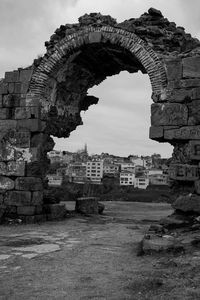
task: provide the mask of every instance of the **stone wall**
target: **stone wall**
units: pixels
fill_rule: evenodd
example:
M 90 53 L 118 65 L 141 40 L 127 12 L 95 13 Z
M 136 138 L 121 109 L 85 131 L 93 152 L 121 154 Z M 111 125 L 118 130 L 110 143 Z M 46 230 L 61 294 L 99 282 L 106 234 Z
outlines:
M 170 175 L 174 196 L 189 193 L 200 194 L 199 172 L 200 150 L 200 119 L 199 115 L 200 105 L 200 43 L 189 34 L 185 33 L 184 28 L 180 27 L 164 18 L 159 10 L 151 9 L 139 18 L 127 20 L 118 24 L 114 18 L 95 13 L 79 17 L 79 23 L 62 25 L 57 29 L 48 42 L 45 43 L 47 50 L 44 56 L 35 60 L 31 66 L 27 68 L 5 73 L 5 78 L 0 81 L 0 203 L 0 210 L 7 216 L 17 216 L 26 221 L 43 219 L 45 214 L 43 199 L 44 178 L 48 165 L 47 152 L 53 149 L 54 143 L 50 136 L 66 137 L 82 123 L 80 112 L 87 109 L 90 105 L 99 103 L 97 98 L 87 94 L 88 89 L 95 85 L 99 84 L 108 77 L 125 70 L 131 73 L 140 71 L 149 75 L 152 87 L 152 98 L 150 138 L 162 142 L 167 142 L 175 146 L 170 169 Z

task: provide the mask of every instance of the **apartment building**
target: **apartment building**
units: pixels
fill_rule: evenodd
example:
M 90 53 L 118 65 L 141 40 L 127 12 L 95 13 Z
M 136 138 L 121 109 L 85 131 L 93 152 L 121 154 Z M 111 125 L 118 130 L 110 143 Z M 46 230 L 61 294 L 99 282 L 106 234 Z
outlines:
M 104 161 L 103 168 L 103 173 L 106 174 L 110 174 L 114 175 L 118 174 L 119 170 L 119 165 L 114 164 L 110 163 L 105 163 Z
M 133 173 L 135 172 L 135 167 L 133 163 L 124 162 L 120 164 L 121 168 L 121 171 L 129 171 Z
M 76 162 L 75 163 L 71 163 L 66 170 L 66 174 L 68 177 L 70 182 L 81 183 L 85 183 L 86 181 L 86 163 Z
M 135 188 L 144 189 L 146 189 L 149 184 L 149 178 L 148 178 L 145 176 L 141 176 L 137 177 L 136 175 L 135 182 Z
M 120 174 L 120 185 L 125 185 L 123 186 L 131 185 L 135 185 L 135 174 L 133 172 L 129 171 L 121 171 Z
M 94 184 L 101 184 L 101 181 L 103 177 L 103 160 L 91 160 L 93 161 L 88 161 L 86 165 L 86 175 L 87 179 L 88 179 Z

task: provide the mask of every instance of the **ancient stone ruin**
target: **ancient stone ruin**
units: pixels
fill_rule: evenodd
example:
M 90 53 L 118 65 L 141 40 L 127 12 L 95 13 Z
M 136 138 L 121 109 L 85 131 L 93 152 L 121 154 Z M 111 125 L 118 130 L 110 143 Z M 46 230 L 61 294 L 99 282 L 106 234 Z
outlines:
M 50 136 L 66 137 L 82 123 L 80 112 L 87 109 L 90 105 L 99 103 L 97 98 L 86 93 L 88 89 L 99 84 L 109 76 L 116 74 L 123 70 L 133 73 L 140 71 L 148 74 L 151 82 L 152 90 L 151 121 L 150 138 L 160 142 L 167 142 L 174 146 L 174 150 L 170 168 L 170 177 L 172 181 L 172 190 L 174 199 L 187 196 L 189 202 L 191 197 L 195 203 L 200 203 L 200 171 L 199 167 L 200 157 L 200 42 L 185 31 L 183 27 L 179 27 L 173 22 L 168 21 L 158 10 L 150 8 L 148 12 L 143 14 L 140 18 L 135 18 L 119 23 L 110 16 L 104 16 L 99 13 L 87 14 L 79 18 L 79 23 L 62 25 L 58 28 L 45 45 L 47 50 L 44 56 L 35 60 L 31 66 L 5 73 L 5 78 L 0 81 L 0 204 L 2 213 L 8 216 L 14 214 L 26 221 L 34 221 L 45 219 L 48 214 L 44 209 L 43 198 L 44 179 L 48 165 L 47 152 L 53 149 L 54 143 Z

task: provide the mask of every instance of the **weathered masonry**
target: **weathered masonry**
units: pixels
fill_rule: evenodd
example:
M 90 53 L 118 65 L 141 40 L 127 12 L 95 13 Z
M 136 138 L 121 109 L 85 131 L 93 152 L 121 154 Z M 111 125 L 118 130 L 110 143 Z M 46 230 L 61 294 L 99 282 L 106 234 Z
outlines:
M 13 214 L 26 220 L 38 220 L 44 216 L 43 196 L 44 178 L 48 165 L 47 152 L 53 149 L 54 143 L 50 136 L 66 137 L 82 123 L 80 112 L 88 109 L 89 106 L 98 102 L 96 97 L 87 95 L 88 88 L 101 83 L 107 76 L 111 76 L 125 70 L 131 73 L 140 71 L 149 75 L 152 87 L 151 121 L 150 138 L 162 142 L 167 142 L 175 146 L 170 171 L 170 177 L 172 181 L 172 189 L 174 197 L 188 193 L 194 196 L 196 201 L 200 201 L 200 53 L 200 42 L 175 24 L 163 17 L 160 11 L 152 8 L 139 18 L 127 20 L 118 24 L 114 18 L 96 13 L 79 17 L 79 23 L 62 25 L 55 32 L 45 44 L 47 50 L 44 56 L 35 60 L 31 66 L 5 73 L 5 78 L 0 81 L 0 202 L 1 208 L 8 216 Z

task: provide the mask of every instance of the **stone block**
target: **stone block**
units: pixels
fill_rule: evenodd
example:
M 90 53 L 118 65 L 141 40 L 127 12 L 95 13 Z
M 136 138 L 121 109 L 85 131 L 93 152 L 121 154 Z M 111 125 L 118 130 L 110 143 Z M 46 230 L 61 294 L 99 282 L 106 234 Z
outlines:
M 90 32 L 88 37 L 89 41 L 89 43 L 99 43 L 100 42 L 102 37 L 102 33 L 98 31 L 99 32 Z
M 193 88 L 192 93 L 192 99 L 196 100 L 199 99 L 200 99 L 200 87 L 196 87 L 198 88 Z
M 16 129 L 17 123 L 17 121 L 15 120 L 0 120 L 0 134 L 1 136 L 5 136 L 5 133 L 9 131 L 11 129 Z
M 31 156 L 30 158 L 30 162 L 40 161 L 39 160 L 41 159 L 44 152 L 42 148 L 36 147 L 33 148 L 32 146 L 31 148 L 29 148 Z
M 10 179 L 9 177 L 1 176 L 0 177 L 0 189 L 6 190 L 10 190 L 14 189 L 15 185 L 15 184 L 14 180 Z
M 21 84 L 21 92 L 22 94 L 26 94 L 28 92 L 29 86 L 30 85 L 29 82 L 25 82 Z
M 27 94 L 26 97 L 25 102 L 25 106 L 30 106 L 28 107 L 33 106 L 40 106 L 40 97 L 37 95 L 31 94 Z
M 22 220 L 22 223 L 27 224 L 34 224 L 36 222 L 35 219 L 35 215 L 21 215 L 17 216 Z
M 31 203 L 34 205 L 41 205 L 43 202 L 43 191 L 36 191 L 32 192 L 32 199 Z
M 188 125 L 199 125 L 200 123 L 200 100 L 197 100 L 193 101 L 187 104 L 188 110 Z
M 183 247 L 180 242 L 175 239 L 174 237 L 165 235 L 166 236 L 160 237 L 159 237 L 156 235 L 152 235 L 151 237 L 147 239 L 145 237 L 142 242 L 142 247 L 143 253 L 148 254 L 150 254 L 158 252 L 167 252 L 167 253 L 175 251 L 174 252 L 180 251 Z
M 150 128 L 149 135 L 150 139 L 161 140 L 163 138 L 164 134 L 164 132 L 163 127 L 159 126 L 151 126 Z
M 183 89 L 173 89 L 169 94 L 167 98 L 168 101 L 172 103 L 183 103 L 191 101 L 193 98 L 194 100 L 194 92 L 192 88 L 190 89 L 185 89 L 181 88 Z
M 165 103 L 161 104 L 157 103 L 155 103 L 151 105 L 151 123 L 153 126 L 170 125 L 187 125 L 188 113 L 187 105 L 175 103 Z
M 21 148 L 26 148 L 30 147 L 30 141 L 31 137 L 30 136 L 30 132 L 24 131 L 18 131 L 10 130 L 8 134 L 7 135 L 7 139 L 12 146 L 15 146 Z
M 9 94 L 7 95 L 3 95 L 3 98 L 2 103 L 3 107 L 14 108 L 12 107 L 20 106 L 20 97 L 15 95 L 16 96 Z
M 18 206 L 17 209 L 17 214 L 20 215 L 31 216 L 35 214 L 35 206 L 30 206 L 30 205 L 28 206 Z
M 18 120 L 17 123 L 17 130 L 20 130 L 33 132 L 42 131 L 42 123 L 40 119 L 21 119 L 23 120 Z
M 9 118 L 10 112 L 9 108 L 0 108 L 0 120 L 10 119 Z
M 40 118 L 40 108 L 38 107 L 17 107 L 15 110 L 15 114 L 14 118 L 17 119 L 36 119 Z
M 200 180 L 196 180 L 195 183 L 195 191 L 199 196 L 200 194 Z
M 8 91 L 10 94 L 14 93 L 15 86 L 13 81 L 12 83 L 9 83 L 8 86 Z
M 44 210 L 47 216 L 47 220 L 51 221 L 54 220 L 60 220 L 64 219 L 66 215 L 66 211 L 65 204 L 48 204 L 44 205 Z
M 1 81 L 0 84 L 0 94 L 7 94 L 8 92 L 8 83 L 4 82 L 6 81 Z
M 167 73 L 167 77 L 169 81 L 172 80 L 176 80 L 181 78 L 182 76 L 182 66 L 181 59 L 177 59 L 179 58 L 175 59 L 169 59 L 165 60 Z
M 164 139 L 167 140 L 187 140 L 196 139 L 200 139 L 200 126 L 198 125 L 196 126 L 185 126 L 178 129 L 164 130 Z
M 4 194 L 0 194 L 0 205 L 2 205 L 4 201 Z
M 7 164 L 4 162 L 0 162 L 0 175 L 7 175 Z
M 27 163 L 26 170 L 26 175 L 32 177 L 33 175 L 33 177 L 37 176 L 35 177 L 40 177 L 44 176 L 47 169 L 47 166 L 43 164 L 43 161 L 35 161 L 33 162 Z
M 188 194 L 190 195 L 183 196 L 183 195 L 178 197 L 174 203 L 172 205 L 173 208 L 177 210 L 179 210 L 183 212 L 192 213 L 196 213 L 200 214 L 200 196 L 193 194 Z
M 22 82 L 28 82 L 32 79 L 31 78 L 33 71 L 32 69 L 20 69 L 19 81 L 20 80 Z
M 15 190 L 6 192 L 6 195 L 4 200 L 4 204 L 6 205 L 23 206 L 27 206 L 31 205 L 31 192 L 29 191 L 13 191 Z
M 198 79 L 183 79 L 185 80 L 181 80 L 180 83 L 180 88 L 185 88 L 196 87 L 200 86 L 200 80 Z
M 21 88 L 22 84 L 19 82 L 15 82 L 14 86 L 15 84 L 14 89 L 14 93 L 19 94 L 22 92 Z
M 36 205 L 35 208 L 35 214 L 40 215 L 43 213 L 43 206 L 41 205 Z
M 169 178 L 174 180 L 183 181 L 194 181 L 198 179 L 199 177 L 199 171 L 197 166 L 196 165 L 180 164 L 172 164 L 174 165 L 170 165 L 169 170 Z
M 5 175 L 10 176 L 24 176 L 25 174 L 25 161 L 9 161 L 7 164 L 7 174 Z
M 198 140 L 193 140 L 189 141 L 189 149 L 190 149 L 189 153 L 190 159 L 195 160 L 200 160 L 200 141 Z
M 5 82 L 15 82 L 19 81 L 19 71 L 15 70 L 16 71 L 6 72 L 5 73 Z
M 84 214 L 98 214 L 98 201 L 97 197 L 81 197 L 76 200 L 76 204 L 75 208 L 76 212 Z
M 14 218 L 17 217 L 17 206 L 12 205 L 8 205 L 7 207 L 6 205 L 6 217 L 10 218 Z
M 33 177 L 18 177 L 15 181 L 15 189 L 18 190 L 23 190 L 38 191 L 43 189 L 43 186 L 41 178 Z
M 183 78 L 200 78 L 200 57 L 187 57 L 182 60 L 183 68 Z
M 47 220 L 47 216 L 44 214 L 37 214 L 39 215 L 35 215 L 35 222 L 39 222 L 38 223 L 42 222 L 46 222 Z

